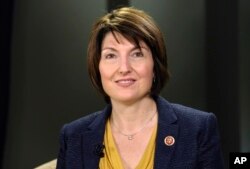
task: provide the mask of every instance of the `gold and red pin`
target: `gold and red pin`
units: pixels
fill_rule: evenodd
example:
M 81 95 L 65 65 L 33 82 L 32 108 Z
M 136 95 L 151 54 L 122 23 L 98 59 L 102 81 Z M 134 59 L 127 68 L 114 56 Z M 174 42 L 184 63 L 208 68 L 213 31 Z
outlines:
M 168 136 L 166 137 L 165 137 L 164 141 L 165 145 L 170 146 L 172 146 L 175 142 L 175 140 L 173 136 Z

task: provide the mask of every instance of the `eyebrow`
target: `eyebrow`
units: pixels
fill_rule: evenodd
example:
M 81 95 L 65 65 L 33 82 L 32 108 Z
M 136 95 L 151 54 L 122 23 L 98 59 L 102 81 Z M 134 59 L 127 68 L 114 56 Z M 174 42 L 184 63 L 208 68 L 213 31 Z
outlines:
M 116 49 L 112 47 L 106 47 L 104 48 L 100 51 L 109 50 L 116 51 Z
M 149 48 L 143 45 L 138 47 L 136 46 L 135 46 L 129 51 L 137 50 L 138 49 L 142 49 L 142 48 L 148 51 L 149 49 Z M 106 47 L 102 49 L 101 52 L 105 50 L 108 50 L 117 51 L 116 48 L 110 47 Z

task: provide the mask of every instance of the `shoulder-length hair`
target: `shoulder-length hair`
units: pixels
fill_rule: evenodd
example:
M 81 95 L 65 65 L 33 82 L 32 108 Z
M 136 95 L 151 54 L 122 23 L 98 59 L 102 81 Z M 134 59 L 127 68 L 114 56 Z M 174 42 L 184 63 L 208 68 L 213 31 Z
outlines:
M 102 85 L 101 78 L 99 70 L 99 66 L 101 55 L 102 42 L 105 36 L 109 32 L 118 32 L 130 41 L 134 43 L 139 47 L 139 42 L 142 41 L 146 43 L 150 49 L 152 53 L 154 64 L 154 78 L 152 86 L 150 95 L 153 96 L 159 95 L 160 92 L 170 77 L 168 69 L 168 65 L 167 58 L 166 49 L 162 33 L 151 17 L 143 11 L 136 9 L 132 7 L 125 7 L 116 9 L 100 18 L 93 26 L 88 46 L 87 55 L 87 63 L 89 76 L 93 85 L 104 97 L 106 102 L 110 102 L 110 98 L 105 92 Z

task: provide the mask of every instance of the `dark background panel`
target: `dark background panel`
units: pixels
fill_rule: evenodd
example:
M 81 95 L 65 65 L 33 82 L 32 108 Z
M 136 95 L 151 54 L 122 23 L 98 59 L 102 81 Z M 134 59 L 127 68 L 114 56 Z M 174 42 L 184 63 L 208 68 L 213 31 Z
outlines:
M 7 133 L 3 168 L 9 169 L 16 168 L 25 169 L 33 167 L 51 159 L 56 158 L 58 149 L 59 131 L 63 124 L 71 121 L 83 115 L 90 113 L 103 107 L 103 103 L 102 98 L 98 99 L 97 93 L 92 89 L 87 76 L 86 65 L 86 50 L 90 29 L 94 20 L 104 13 L 106 7 L 105 2 L 87 1 L 78 1 L 80 0 L 66 1 L 51 0 L 45 1 L 36 1 L 28 0 L 20 1 L 16 0 L 14 8 L 13 27 L 11 50 L 11 76 L 9 109 L 7 129 Z
M 239 52 L 238 50 L 239 58 L 239 96 L 240 96 L 239 100 L 240 114 L 239 112 L 240 118 L 240 143 L 241 151 L 244 152 L 250 152 L 250 122 L 249 124 L 250 116 L 250 65 L 250 46 L 249 48 L 250 40 L 250 9 L 249 11 L 250 5 L 250 1 L 246 0 L 240 0 L 238 6 L 239 11 L 237 12 L 239 13 L 238 20 L 239 25 L 238 26 L 238 36 L 239 48 L 238 46 Z
M 238 16 L 239 14 L 238 1 L 232 0 L 210 0 L 206 2 L 206 50 L 207 82 L 207 103 L 208 111 L 211 111 L 215 113 L 220 123 L 221 141 L 224 157 L 226 162 L 229 161 L 229 152 L 236 152 L 240 150 L 240 108 L 239 101 L 240 97 L 239 93 L 240 89 L 239 68 L 240 59 L 239 54 L 238 27 L 239 28 Z M 228 163 L 225 164 L 228 168 Z
M 6 128 L 9 109 L 9 96 L 10 74 L 10 64 L 11 44 L 12 22 L 13 5 L 13 1 L 11 0 L 4 0 L 0 2 L 0 39 L 0 74 L 0 131 L 2 136 L 0 140 L 0 167 L 2 162 L 4 150 L 6 132 Z

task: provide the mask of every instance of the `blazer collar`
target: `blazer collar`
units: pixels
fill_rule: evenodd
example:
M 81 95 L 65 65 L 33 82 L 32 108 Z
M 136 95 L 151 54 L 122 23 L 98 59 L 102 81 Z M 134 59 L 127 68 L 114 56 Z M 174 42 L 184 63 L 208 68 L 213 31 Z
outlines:
M 178 130 L 177 117 L 171 104 L 161 97 L 158 97 L 154 100 L 156 100 L 158 112 L 158 128 L 156 142 L 155 158 L 154 165 L 154 169 L 170 168 L 169 163 L 171 160 L 171 158 L 176 146 L 176 142 L 178 135 Z M 165 142 L 165 138 L 168 136 L 174 138 L 174 144 L 172 145 L 167 145 Z

